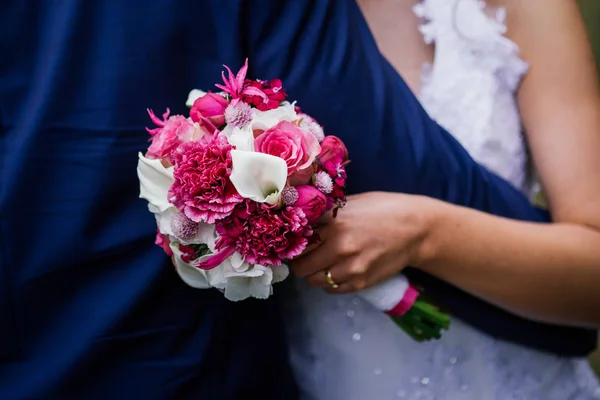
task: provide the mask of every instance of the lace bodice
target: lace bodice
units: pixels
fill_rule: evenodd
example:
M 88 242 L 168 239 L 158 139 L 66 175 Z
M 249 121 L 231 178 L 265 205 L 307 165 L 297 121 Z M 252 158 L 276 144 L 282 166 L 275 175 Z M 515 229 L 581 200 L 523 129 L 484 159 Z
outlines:
M 424 67 L 420 97 L 421 102 L 432 118 L 449 131 L 477 161 L 515 185 L 518 189 L 526 189 L 526 173 L 527 155 L 525 143 L 523 139 L 521 122 L 515 99 L 515 93 L 522 78 L 528 69 L 528 64 L 519 57 L 519 47 L 503 36 L 506 30 L 504 9 L 486 10 L 484 2 L 472 0 L 427 0 L 415 6 L 415 12 L 423 21 L 420 28 L 426 42 L 435 45 L 435 55 L 433 64 Z
M 391 399 L 420 400 L 585 400 L 600 399 L 600 387 L 585 360 L 561 358 L 495 339 L 455 319 L 440 341 L 416 343 L 406 335 L 386 316 L 355 295 L 333 296 L 298 281 L 297 290 L 285 303 L 291 359 L 303 397 L 312 400 L 386 400 Z M 486 9 L 485 4 L 475 0 L 425 0 L 415 7 L 415 13 L 424 20 L 420 28 L 427 43 L 435 43 L 435 59 L 432 65 L 425 66 L 420 98 L 431 117 L 453 134 L 477 161 L 523 190 L 529 190 L 527 179 L 527 153 L 515 96 L 518 85 L 529 67 L 519 56 L 519 48 L 505 37 L 504 11 Z

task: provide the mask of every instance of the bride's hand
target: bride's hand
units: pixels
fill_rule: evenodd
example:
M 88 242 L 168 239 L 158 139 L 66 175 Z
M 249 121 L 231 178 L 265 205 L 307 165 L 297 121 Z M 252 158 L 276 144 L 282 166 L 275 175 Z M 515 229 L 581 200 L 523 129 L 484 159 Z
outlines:
M 348 293 L 358 291 L 378 283 L 399 272 L 406 266 L 418 266 L 426 252 L 426 240 L 433 224 L 436 200 L 424 197 L 394 193 L 371 192 L 349 197 L 346 207 L 340 211 L 335 219 L 319 230 L 322 241 L 317 248 L 294 260 L 291 264 L 292 271 L 298 276 L 306 277 L 311 285 L 324 288 L 333 293 Z M 334 289 L 327 278 L 327 271 L 338 287 Z

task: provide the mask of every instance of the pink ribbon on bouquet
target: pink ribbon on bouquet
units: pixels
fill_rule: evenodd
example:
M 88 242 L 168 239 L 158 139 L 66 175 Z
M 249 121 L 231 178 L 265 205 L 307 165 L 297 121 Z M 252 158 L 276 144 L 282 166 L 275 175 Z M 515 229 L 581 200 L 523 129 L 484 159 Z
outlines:
M 372 287 L 359 292 L 358 295 L 376 308 L 392 317 L 399 317 L 405 314 L 413 305 L 417 299 L 419 292 L 408 280 L 404 275 L 396 275 Z

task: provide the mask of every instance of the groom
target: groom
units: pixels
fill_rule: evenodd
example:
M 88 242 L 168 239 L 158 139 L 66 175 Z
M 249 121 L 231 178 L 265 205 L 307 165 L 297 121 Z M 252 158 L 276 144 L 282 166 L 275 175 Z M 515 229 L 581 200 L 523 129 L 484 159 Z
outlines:
M 183 113 L 186 94 L 192 88 L 210 89 L 220 76 L 222 65 L 240 66 L 246 56 L 250 58 L 250 77 L 281 78 L 290 95 L 330 133 L 343 137 L 352 154 L 351 189 L 355 192 L 382 190 L 424 194 L 509 217 L 539 221 L 548 220 L 545 214 L 531 207 L 525 198 L 508 184 L 477 165 L 447 133 L 430 121 L 404 83 L 378 52 L 356 4 L 348 0 L 296 0 L 144 1 L 143 6 L 120 0 L 33 2 L 5 0 L 0 8 L 0 274 L 0 399 L 228 399 L 251 398 L 292 400 L 296 395 L 286 356 L 277 299 L 228 303 L 217 290 L 193 290 L 181 282 L 160 250 L 153 245 L 156 226 L 143 201 L 137 199 L 136 152 L 146 147 L 147 108 Z

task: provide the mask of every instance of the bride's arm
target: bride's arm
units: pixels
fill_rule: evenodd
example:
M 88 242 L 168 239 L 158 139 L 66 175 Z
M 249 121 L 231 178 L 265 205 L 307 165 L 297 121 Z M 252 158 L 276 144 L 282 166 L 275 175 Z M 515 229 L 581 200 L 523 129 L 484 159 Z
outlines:
M 508 11 L 509 32 L 522 49 L 524 58 L 532 64 L 519 92 L 519 103 L 532 153 L 555 224 L 534 224 L 501 218 L 469 209 L 443 204 L 438 209 L 438 221 L 426 245 L 426 260 L 421 268 L 493 303 L 530 318 L 553 322 L 600 325 L 600 99 L 595 67 L 583 24 L 574 1 L 558 0 L 505 0 Z
M 352 1 L 336 0 L 317 2 L 306 0 L 282 1 L 256 1 L 237 14 L 248 16 L 240 23 L 245 50 L 250 56 L 250 72 L 252 76 L 281 77 L 292 99 L 296 99 L 305 111 L 317 118 L 329 134 L 339 135 L 350 149 L 352 162 L 348 167 L 350 188 L 355 193 L 378 191 L 419 194 L 514 219 L 548 223 L 548 214 L 531 206 L 527 198 L 506 181 L 477 164 L 454 138 L 431 120 L 403 81 L 379 52 L 358 7 Z M 584 266 L 581 254 L 587 254 L 587 266 L 591 265 L 596 234 L 592 229 L 569 225 L 534 228 L 548 230 L 517 242 L 511 239 L 525 225 L 445 205 L 440 208 L 456 210 L 442 218 L 435 237 L 452 240 L 449 236 L 462 234 L 461 240 L 426 242 L 436 243 L 433 261 L 422 266 L 454 283 L 519 313 L 549 320 L 598 323 L 598 312 L 586 305 L 586 301 L 600 303 L 600 296 L 591 291 L 592 281 L 597 287 L 600 278 Z M 362 202 L 354 198 L 334 226 L 354 236 L 355 241 L 325 240 L 322 246 L 294 263 L 296 274 L 325 276 L 317 271 L 337 266 L 347 270 L 344 260 L 353 261 L 351 272 L 362 285 L 375 283 L 413 263 L 410 256 L 402 258 L 388 248 L 382 249 L 381 238 L 390 238 L 399 227 L 407 227 L 402 218 L 389 218 L 393 207 L 374 207 L 371 196 Z M 549 238 L 543 241 L 542 236 L 556 235 L 562 246 L 566 239 L 558 230 L 579 232 L 589 244 L 584 252 L 573 246 L 560 257 L 544 255 L 556 247 Z M 541 296 L 538 282 L 545 278 L 545 285 L 556 286 L 566 281 L 565 274 L 570 274 L 571 283 L 563 288 L 565 296 L 555 293 L 544 296 L 546 303 L 540 304 L 534 299 Z M 524 270 L 531 276 L 527 285 L 511 285 Z M 532 245 L 522 245 L 527 239 L 544 248 L 535 258 L 530 254 Z M 357 211 L 363 218 L 359 220 L 346 218 L 362 203 L 369 212 Z M 367 247 L 383 253 L 379 259 L 365 259 Z M 408 218 L 427 210 L 418 204 L 406 212 Z M 550 17 L 539 14 L 542 0 L 537 0 L 531 19 Z M 502 269 L 491 288 L 485 287 L 494 269 Z M 502 257 L 488 257 L 479 250 L 481 245 L 496 246 L 488 252 Z M 452 224 L 453 220 L 468 226 L 473 230 L 459 232 Z M 370 242 L 351 250 L 354 259 L 348 259 L 348 247 L 366 240 Z M 481 220 L 480 224 L 463 221 L 462 212 L 466 217 Z M 379 234 L 365 235 L 366 223 Z M 401 239 L 397 237 L 385 243 L 398 247 Z M 549 34 L 561 35 L 565 31 L 554 27 Z M 504 239 L 484 241 L 484 236 L 497 239 L 502 230 Z M 403 195 L 394 194 L 394 202 L 402 202 Z M 509 265 L 504 261 L 508 251 L 512 253 Z M 418 229 L 406 237 L 420 237 Z M 450 265 L 437 268 L 442 259 Z M 556 60 L 544 61 L 550 68 Z M 382 259 L 388 268 L 383 274 Z M 572 124 L 566 134 L 573 134 Z M 370 271 L 373 280 L 365 279 Z M 468 241 L 481 243 L 474 247 Z M 589 176 L 580 171 L 577 176 Z M 360 284 L 349 287 L 360 289 Z M 541 97 L 547 88 L 542 87 Z

